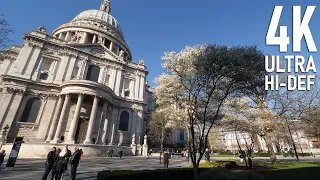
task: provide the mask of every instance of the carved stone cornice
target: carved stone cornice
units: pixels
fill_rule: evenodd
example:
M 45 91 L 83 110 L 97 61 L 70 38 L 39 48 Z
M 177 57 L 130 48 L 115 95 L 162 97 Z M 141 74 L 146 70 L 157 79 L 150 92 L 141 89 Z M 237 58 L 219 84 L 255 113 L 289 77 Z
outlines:
M 57 94 L 52 94 L 39 92 L 27 91 L 26 90 L 25 95 L 31 95 L 37 97 L 39 97 L 45 99 L 54 99 L 52 100 L 58 99 L 59 95 Z
M 6 91 L 9 93 L 13 94 L 13 93 L 21 95 L 24 95 L 25 94 L 25 90 L 23 89 L 16 88 L 10 87 L 6 87 Z
M 132 111 L 139 113 L 139 112 L 143 112 L 143 108 L 135 104 L 133 104 L 131 108 Z

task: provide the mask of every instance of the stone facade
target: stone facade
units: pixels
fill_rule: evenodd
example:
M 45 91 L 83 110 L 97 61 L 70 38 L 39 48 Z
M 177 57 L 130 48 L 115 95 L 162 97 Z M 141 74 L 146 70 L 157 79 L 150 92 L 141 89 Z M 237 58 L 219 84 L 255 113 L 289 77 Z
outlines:
M 147 86 L 146 77 L 148 73 L 143 61 L 136 63 L 132 62 L 131 53 L 125 41 L 119 24 L 110 14 L 110 2 L 106 0 L 102 3 L 100 10 L 90 10 L 82 12 L 72 21 L 61 26 L 48 35 L 43 25 L 39 29 L 23 35 L 24 42 L 21 47 L 15 46 L 1 53 L 0 80 L 0 130 L 9 125 L 8 133 L 6 135 L 7 143 L 12 143 L 16 136 L 24 136 L 24 143 L 36 148 L 33 144 L 51 147 L 60 143 L 69 144 L 87 145 L 94 149 L 95 144 L 99 150 L 104 145 L 109 148 L 115 146 L 125 146 L 129 148 L 132 143 L 132 135 L 136 137 L 136 144 L 141 146 L 145 132 L 145 112 L 147 112 L 150 93 Z

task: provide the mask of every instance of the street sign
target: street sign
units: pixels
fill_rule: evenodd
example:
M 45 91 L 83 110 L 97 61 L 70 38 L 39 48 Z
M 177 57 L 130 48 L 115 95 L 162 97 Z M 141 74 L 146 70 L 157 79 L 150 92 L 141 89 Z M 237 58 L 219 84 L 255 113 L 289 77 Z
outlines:
M 19 152 L 20 149 L 23 141 L 24 136 L 17 136 L 14 141 L 12 149 L 10 154 L 9 157 L 6 167 L 11 167 L 13 168 L 16 162 Z

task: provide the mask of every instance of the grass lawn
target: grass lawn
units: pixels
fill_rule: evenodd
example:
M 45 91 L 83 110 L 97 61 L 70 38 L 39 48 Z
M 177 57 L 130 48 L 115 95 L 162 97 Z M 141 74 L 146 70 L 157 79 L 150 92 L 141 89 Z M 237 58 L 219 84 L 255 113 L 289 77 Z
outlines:
M 285 179 L 292 180 L 320 180 L 320 163 L 310 163 L 300 162 L 296 162 L 294 163 L 283 163 L 275 164 L 271 165 L 271 164 L 266 165 L 270 168 L 270 172 L 266 173 L 265 174 L 265 179 L 268 180 L 287 180 Z
M 237 167 L 232 165 L 231 172 L 235 175 L 240 175 L 243 173 L 252 174 L 259 174 L 263 176 L 263 180 L 320 180 L 320 162 L 315 163 L 301 162 L 289 162 L 287 163 L 283 162 L 278 164 L 264 163 L 259 163 L 255 164 L 252 170 L 249 170 L 242 165 Z M 203 163 L 199 166 L 202 168 L 223 167 L 226 167 L 225 164 L 232 161 L 217 161 L 218 162 Z M 239 162 L 233 161 L 233 164 L 239 165 Z M 251 178 L 243 178 L 245 179 L 256 180 Z

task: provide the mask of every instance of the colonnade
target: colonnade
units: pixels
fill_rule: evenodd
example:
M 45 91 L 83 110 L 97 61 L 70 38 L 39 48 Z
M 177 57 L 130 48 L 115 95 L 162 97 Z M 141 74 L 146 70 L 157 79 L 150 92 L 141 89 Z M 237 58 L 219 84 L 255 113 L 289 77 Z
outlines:
M 66 121 L 66 115 L 69 109 L 71 97 L 70 98 L 70 94 L 66 94 L 64 95 L 60 95 L 52 121 L 48 136 L 46 142 L 56 143 L 60 143 L 61 141 L 62 126 L 64 121 Z M 64 141 L 67 143 L 73 144 L 75 143 L 75 139 L 76 129 L 78 124 L 81 108 L 83 102 L 84 96 L 83 94 L 77 94 L 77 102 L 74 114 L 71 123 L 68 135 L 66 140 Z M 92 144 L 92 134 L 95 122 L 98 106 L 100 99 L 99 97 L 95 96 L 94 96 L 90 117 L 85 140 L 83 143 L 86 144 Z M 101 136 L 107 138 L 107 131 L 104 131 L 104 134 Z M 104 103 L 104 107 L 108 107 L 108 103 L 106 100 Z M 103 113 L 103 117 L 101 118 L 105 119 L 106 117 L 106 113 Z M 105 142 L 105 140 L 101 141 Z

